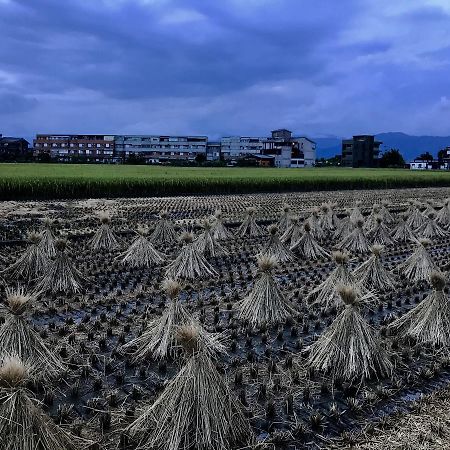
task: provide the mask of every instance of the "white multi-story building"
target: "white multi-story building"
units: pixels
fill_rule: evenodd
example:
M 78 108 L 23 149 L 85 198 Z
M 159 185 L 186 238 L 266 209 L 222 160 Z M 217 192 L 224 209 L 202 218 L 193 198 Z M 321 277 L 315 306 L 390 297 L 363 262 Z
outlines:
M 304 136 L 298 137 L 293 137 L 293 141 L 297 142 L 299 145 L 299 150 L 303 153 L 304 157 L 304 167 L 312 167 L 315 165 L 316 157 L 316 143 L 310 139 Z
M 256 137 L 238 136 L 232 136 L 230 137 L 223 137 L 221 140 L 221 155 L 223 159 L 228 160 L 239 159 L 250 155 L 257 154 L 261 154 L 263 149 L 264 145 L 265 138 Z
M 182 160 L 193 161 L 199 153 L 206 157 L 208 137 L 204 136 L 173 136 L 151 135 L 115 135 L 115 147 L 116 155 L 124 161 L 132 155 L 143 158 L 148 162 L 155 163 L 170 161 Z
M 275 167 L 312 167 L 315 165 L 316 153 L 316 143 L 305 136 L 293 137 L 291 131 L 284 129 L 272 130 L 272 137 L 257 137 L 237 136 L 225 137 L 221 139 L 221 158 L 227 160 L 232 160 L 244 158 L 248 156 L 261 154 L 273 156 Z

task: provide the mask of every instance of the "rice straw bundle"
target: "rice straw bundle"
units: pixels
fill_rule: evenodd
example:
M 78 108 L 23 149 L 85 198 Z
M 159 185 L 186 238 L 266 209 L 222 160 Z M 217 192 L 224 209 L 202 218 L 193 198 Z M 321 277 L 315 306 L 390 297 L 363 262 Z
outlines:
M 178 241 L 178 237 L 174 227 L 172 223 L 169 219 L 169 213 L 165 211 L 160 213 L 160 219 L 157 224 L 151 236 L 150 237 L 150 241 L 154 244 L 173 244 Z
M 383 218 L 377 216 L 375 225 L 368 234 L 370 239 L 372 240 L 373 244 L 377 244 L 383 246 L 391 246 L 394 242 L 390 235 L 389 229 L 387 227 L 383 222 Z
M 162 284 L 161 288 L 165 293 L 167 297 L 167 305 L 161 316 L 150 321 L 144 333 L 129 342 L 122 347 L 125 350 L 132 350 L 132 359 L 134 362 L 143 361 L 148 358 L 161 359 L 174 355 L 174 351 L 176 347 L 176 342 L 175 338 L 178 327 L 194 323 L 194 319 L 181 303 L 179 297 L 181 286 L 177 281 L 169 279 L 165 279 Z M 205 345 L 205 349 L 211 352 L 224 352 L 225 348 L 218 337 L 205 331 L 199 324 L 198 326 L 200 337 Z
M 28 233 L 28 240 L 30 244 L 22 255 L 11 265 L 6 269 L 3 272 L 7 274 L 10 279 L 23 279 L 28 282 L 37 278 L 43 274 L 47 268 L 50 262 L 48 257 L 39 244 L 41 237 L 36 233 Z
M 59 239 L 55 241 L 55 246 L 57 253 L 55 259 L 50 264 L 47 271 L 39 280 L 35 287 L 34 292 L 37 295 L 48 292 L 55 293 L 73 294 L 81 292 L 82 288 L 81 285 L 83 278 L 80 272 L 73 265 L 66 253 L 67 241 L 63 239 Z
M 152 243 L 146 238 L 147 230 L 139 227 L 137 231 L 138 235 L 125 252 L 119 256 L 123 265 L 127 265 L 134 268 L 143 267 L 149 268 L 161 263 L 164 261 L 166 256 L 162 253 L 156 250 Z
M 427 251 L 426 247 L 431 244 L 431 240 L 422 238 L 418 240 L 415 251 L 403 262 L 397 268 L 400 272 L 404 274 L 407 279 L 413 283 L 422 280 L 428 280 L 432 272 L 439 269 L 433 261 L 430 254 Z
M 48 348 L 40 336 L 28 321 L 27 317 L 30 313 L 30 305 L 32 297 L 25 294 L 24 289 L 18 289 L 14 291 L 7 289 L 7 297 L 5 305 L 0 305 L 0 316 L 4 318 L 5 322 L 0 328 L 0 355 L 15 355 L 28 362 L 36 369 L 36 376 L 45 380 L 56 377 L 65 370 L 63 362 Z
M 348 380 L 360 380 L 374 377 L 388 377 L 392 371 L 392 365 L 374 329 L 365 321 L 360 312 L 361 299 L 354 288 L 350 286 L 340 286 L 338 290 L 345 308 L 319 338 L 310 346 L 309 365 L 320 372 L 331 373 L 332 377 Z
M 49 258 L 56 256 L 55 241 L 55 237 L 52 229 L 53 225 L 53 221 L 49 218 L 45 218 L 43 224 L 44 222 L 44 229 L 42 233 L 41 238 L 39 245 L 40 250 Z
M 393 216 L 390 212 L 387 207 L 388 206 L 388 202 L 383 200 L 381 203 L 380 214 L 385 224 L 389 225 L 394 224 L 395 220 Z
M 216 368 L 209 354 L 204 350 L 198 328 L 194 326 L 185 326 L 178 329 L 177 340 L 184 350 L 186 357 L 185 363 L 181 370 L 168 384 L 158 399 L 150 406 L 145 408 L 137 419 L 127 428 L 127 432 L 136 442 L 138 450 L 189 450 L 228 450 L 244 446 L 252 441 L 253 433 L 239 403 Z
M 321 217 L 320 218 L 320 225 L 323 230 L 331 232 L 335 229 L 333 218 L 333 212 L 330 205 L 327 203 L 323 203 L 320 208 L 322 213 Z
M 422 214 L 425 218 L 430 217 L 428 216 L 433 215 L 433 218 L 436 214 L 436 211 L 431 200 L 428 200 L 426 203 L 427 206 L 426 207 Z
M 77 441 L 79 440 L 56 425 L 40 408 L 38 402 L 31 397 L 31 393 L 25 387 L 30 369 L 16 356 L 4 356 L 0 368 L 0 433 L 2 445 L 2 450 L 74 450 L 78 448 Z
M 287 231 L 291 224 L 291 209 L 289 205 L 287 204 L 283 204 L 282 210 L 282 214 L 278 222 L 278 229 L 283 233 Z
M 281 241 L 289 245 L 289 247 L 299 240 L 302 234 L 302 232 L 301 228 L 299 224 L 299 220 L 297 216 L 293 216 L 295 217 L 291 217 L 291 221 L 290 225 L 280 238 Z
M 294 314 L 295 310 L 291 304 L 287 301 L 281 292 L 271 271 L 277 266 L 277 261 L 274 256 L 260 255 L 257 259 L 259 275 L 255 282 L 249 295 L 238 303 L 239 314 L 239 318 L 243 320 L 248 320 L 252 326 L 258 326 L 264 324 L 271 324 L 283 322 Z
M 101 225 L 94 235 L 90 241 L 90 244 L 94 250 L 105 250 L 112 251 L 120 248 L 120 242 L 114 233 L 110 226 L 111 222 L 110 216 L 106 213 L 102 212 L 104 213 L 99 214 L 99 217 Z
M 366 261 L 361 264 L 353 273 L 359 284 L 369 289 L 379 291 L 394 289 L 395 285 L 395 276 L 385 268 L 382 263 L 380 257 L 384 246 L 376 244 L 372 246 L 372 256 Z
M 246 215 L 242 223 L 237 230 L 237 236 L 242 237 L 248 236 L 253 237 L 259 236 L 262 234 L 262 230 L 257 224 L 255 218 L 256 208 L 252 207 L 248 207 L 246 211 Z
M 203 231 L 200 235 L 195 242 L 197 249 L 202 255 L 213 257 L 225 255 L 228 253 L 225 250 L 214 236 L 213 231 L 213 224 L 209 219 L 204 219 L 201 224 L 203 228 Z
M 425 221 L 416 231 L 417 235 L 421 237 L 430 239 L 435 238 L 441 238 L 447 236 L 448 232 L 441 228 L 439 224 L 434 220 L 433 214 L 431 214 L 427 217 L 425 217 Z
M 315 239 L 321 241 L 325 239 L 327 234 L 322 228 L 320 222 L 319 211 L 317 208 L 313 210 L 311 214 L 307 220 L 310 226 L 310 230 Z
M 361 212 L 360 207 L 362 204 L 362 202 L 361 201 L 357 201 L 355 204 L 355 205 L 351 211 L 350 216 L 350 220 L 354 223 L 361 220 L 364 221 L 364 217 Z
M 413 232 L 408 224 L 408 214 L 403 214 L 397 227 L 394 229 L 393 236 L 394 241 L 399 243 L 418 242 Z
M 444 289 L 446 282 L 444 275 L 438 271 L 432 271 L 430 275 L 430 280 L 433 290 L 424 300 L 407 313 L 397 319 L 389 325 L 389 329 L 399 334 L 404 337 L 408 336 L 413 338 L 420 344 L 432 344 L 438 346 L 442 346 L 448 349 L 450 345 L 450 304 L 448 296 L 444 293 Z
M 438 224 L 442 227 L 446 229 L 450 227 L 450 200 L 448 197 L 444 202 L 441 209 L 437 212 L 436 216 L 436 220 Z
M 325 259 L 330 257 L 330 254 L 321 246 L 318 243 L 314 238 L 311 233 L 311 228 L 309 222 L 306 221 L 304 224 L 304 233 L 299 240 L 292 245 L 290 249 L 292 251 L 298 252 L 301 256 L 307 259 L 312 260 Z
M 421 213 L 420 211 L 417 203 L 413 203 L 415 204 L 412 207 L 412 211 L 409 216 L 407 220 L 407 224 L 412 230 L 416 230 L 418 228 L 425 222 L 425 218 Z
M 356 225 L 355 229 L 345 238 L 338 244 L 338 248 L 347 250 L 353 253 L 358 254 L 368 253 L 370 250 L 370 246 L 365 234 L 363 230 L 363 226 L 364 222 L 362 220 L 358 220 L 355 225 Z
M 342 219 L 341 220 L 339 224 L 336 228 L 334 233 L 333 236 L 334 239 L 339 241 L 345 238 L 353 231 L 355 227 L 353 222 L 351 221 L 348 212 L 347 215 Z
M 295 260 L 295 256 L 285 245 L 280 239 L 278 233 L 278 227 L 272 224 L 268 226 L 269 236 L 269 240 L 264 246 L 259 255 L 269 255 L 273 256 L 280 262 L 287 262 Z
M 224 224 L 221 210 L 216 210 L 214 215 L 213 234 L 214 239 L 219 240 L 228 240 L 233 238 L 233 234 L 227 228 Z
M 355 277 L 350 271 L 347 265 L 348 263 L 348 254 L 337 251 L 332 253 L 332 257 L 336 264 L 336 267 L 321 284 L 309 293 L 306 300 L 312 305 L 318 307 L 322 307 L 326 309 L 333 307 L 339 308 L 342 307 L 341 297 L 338 292 L 337 288 L 342 285 L 352 285 L 357 291 L 359 296 L 367 300 L 375 300 L 376 298 L 375 294 L 358 283 Z
M 380 217 L 380 212 L 381 206 L 377 204 L 373 204 L 372 210 L 370 214 L 365 221 L 364 228 L 367 232 L 371 230 L 376 226 L 377 222 L 377 218 Z
M 198 278 L 213 277 L 217 276 L 218 274 L 201 253 L 198 251 L 196 243 L 193 242 L 193 234 L 186 232 L 181 235 L 181 240 L 184 244 L 178 257 L 167 266 L 165 276 L 172 279 L 179 280 L 179 279 L 194 280 Z

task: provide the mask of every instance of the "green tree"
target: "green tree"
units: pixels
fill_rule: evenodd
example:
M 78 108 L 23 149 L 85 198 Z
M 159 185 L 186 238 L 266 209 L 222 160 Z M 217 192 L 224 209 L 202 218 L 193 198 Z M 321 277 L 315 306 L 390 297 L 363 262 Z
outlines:
M 389 167 L 404 167 L 405 163 L 405 161 L 402 155 L 398 149 L 390 149 L 383 154 L 380 159 L 379 162 L 380 167 L 386 168 Z
M 444 159 L 445 159 L 449 156 L 447 156 L 447 151 L 445 149 L 441 149 L 440 151 L 439 149 L 438 156 L 438 160 L 441 161 Z
M 195 162 L 200 165 L 206 162 L 206 155 L 203 153 L 198 153 L 195 157 Z
M 426 153 L 422 153 L 419 157 L 418 159 L 431 161 L 433 160 L 433 156 L 427 151 Z

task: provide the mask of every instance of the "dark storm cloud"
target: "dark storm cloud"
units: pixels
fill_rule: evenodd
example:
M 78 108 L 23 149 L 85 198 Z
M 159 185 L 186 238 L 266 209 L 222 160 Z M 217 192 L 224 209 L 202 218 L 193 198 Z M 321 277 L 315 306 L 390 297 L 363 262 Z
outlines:
M 401 0 L 394 6 L 387 0 L 343 0 L 339 2 L 328 0 L 218 0 L 0 0 L 0 99 L 5 98 L 2 123 L 15 129 L 4 131 L 31 135 L 37 131 L 64 129 L 90 132 L 203 133 L 214 135 L 233 133 L 264 134 L 274 126 L 288 126 L 301 133 L 319 134 L 348 134 L 361 128 L 374 132 L 396 129 L 413 132 L 432 124 L 431 132 L 450 133 L 449 120 L 437 119 L 442 99 L 450 97 L 447 73 L 450 38 L 443 25 L 449 16 L 443 1 L 425 0 L 412 9 L 406 1 Z M 425 109 L 429 112 L 430 120 L 422 120 Z

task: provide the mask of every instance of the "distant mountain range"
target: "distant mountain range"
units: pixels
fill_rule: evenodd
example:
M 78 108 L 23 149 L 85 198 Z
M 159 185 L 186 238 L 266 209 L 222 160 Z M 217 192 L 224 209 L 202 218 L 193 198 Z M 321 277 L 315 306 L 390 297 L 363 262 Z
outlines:
M 381 133 L 376 135 L 376 139 L 383 142 L 381 149 L 383 151 L 393 148 L 399 149 L 406 161 L 410 161 L 421 154 L 427 151 L 436 157 L 438 151 L 450 145 L 450 136 L 414 136 L 399 132 L 389 132 L 387 133 Z M 341 142 L 343 138 L 333 137 L 328 137 L 324 138 L 312 138 L 317 144 L 317 158 L 326 158 L 341 154 Z

